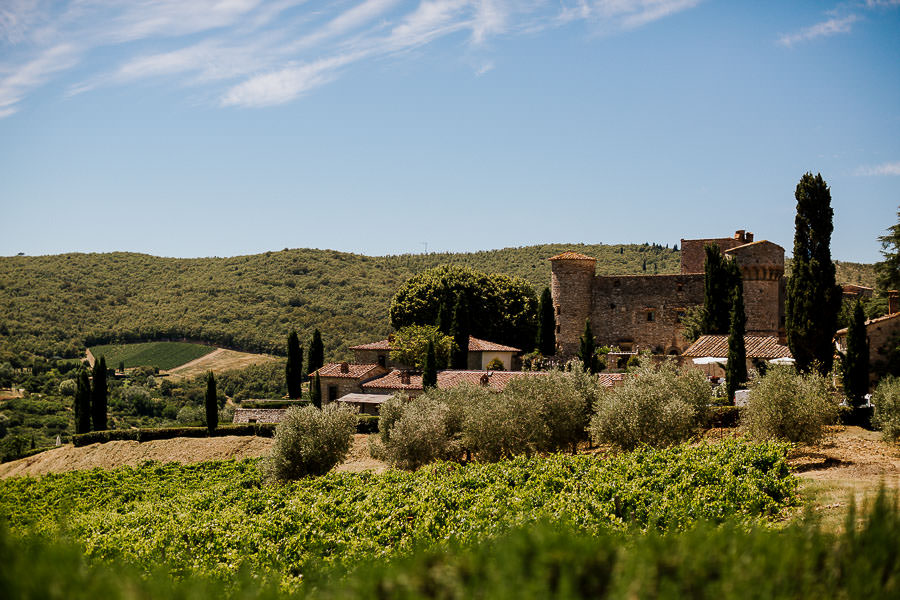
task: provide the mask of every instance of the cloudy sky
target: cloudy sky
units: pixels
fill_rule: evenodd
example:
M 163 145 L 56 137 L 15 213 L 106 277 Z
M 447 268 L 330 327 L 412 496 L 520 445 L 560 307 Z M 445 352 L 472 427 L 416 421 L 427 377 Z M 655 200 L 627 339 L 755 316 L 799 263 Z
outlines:
M 169 256 L 223 256 L 299 247 L 329 248 L 372 254 L 474 250 L 550 242 L 678 242 L 680 238 L 721 236 L 746 228 L 787 248 L 792 246 L 795 185 L 804 171 L 820 172 L 832 188 L 835 219 L 834 255 L 838 259 L 871 262 L 879 259 L 877 236 L 896 221 L 900 195 L 900 0 L 801 1 L 649 0 L 189 0 L 1 0 L 0 22 L 0 255 L 127 250 Z

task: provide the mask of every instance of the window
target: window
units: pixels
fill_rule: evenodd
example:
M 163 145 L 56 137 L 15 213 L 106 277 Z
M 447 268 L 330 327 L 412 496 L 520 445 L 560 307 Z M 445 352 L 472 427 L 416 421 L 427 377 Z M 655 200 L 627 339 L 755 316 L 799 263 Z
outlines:
M 386 356 L 382 354 L 380 354 L 379 353 L 377 363 L 382 367 L 386 367 Z
M 556 313 L 557 315 L 561 315 L 561 308 L 562 307 L 558 306 L 556 308 Z
M 682 292 L 683 290 L 683 284 L 679 283 L 677 285 L 677 290 L 678 292 Z
M 558 335 L 561 331 L 560 325 L 557 325 L 556 328 L 556 332 Z
M 617 279 L 613 281 L 613 287 L 616 288 L 620 287 L 620 280 Z
M 337 400 L 338 396 L 338 387 L 334 385 L 328 385 L 328 401 L 333 402 Z
M 647 322 L 654 322 L 655 320 L 655 311 L 653 310 L 648 310 L 646 314 L 646 318 Z
M 676 313 L 675 322 L 679 324 L 682 323 L 683 319 L 685 318 L 686 312 L 685 310 L 677 310 Z

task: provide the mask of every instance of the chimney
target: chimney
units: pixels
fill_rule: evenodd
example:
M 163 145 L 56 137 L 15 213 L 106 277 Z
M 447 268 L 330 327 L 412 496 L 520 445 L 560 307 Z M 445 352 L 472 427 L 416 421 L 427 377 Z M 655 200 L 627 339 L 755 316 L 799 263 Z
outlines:
M 481 375 L 480 380 L 480 385 L 485 387 L 488 386 L 490 375 L 487 373 L 485 373 Z
M 349 373 L 349 364 L 346 362 L 342 362 L 340 365 L 340 372 L 343 373 Z
M 745 237 L 744 235 L 745 241 L 746 243 L 750 243 L 754 241 L 754 234 L 751 232 L 746 232 Z
M 744 238 L 745 230 L 736 230 L 736 231 L 734 235 L 734 239 L 743 241 Z
M 888 314 L 892 314 L 900 312 L 900 291 L 896 290 L 888 290 Z
M 402 370 L 400 373 L 400 383 L 404 385 L 409 385 L 410 383 L 410 374 L 408 370 Z

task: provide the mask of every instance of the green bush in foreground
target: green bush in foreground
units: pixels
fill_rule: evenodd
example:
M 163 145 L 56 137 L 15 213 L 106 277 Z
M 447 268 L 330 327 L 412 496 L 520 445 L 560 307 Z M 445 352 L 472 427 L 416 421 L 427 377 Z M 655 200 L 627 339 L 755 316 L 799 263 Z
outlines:
M 333 403 L 320 409 L 312 406 L 289 408 L 277 427 L 270 457 L 265 463 L 268 474 L 275 480 L 292 480 L 311 475 L 323 475 L 344 459 L 350 447 L 352 436 L 356 432 L 357 416 L 351 408 Z
M 874 423 L 882 432 L 884 438 L 888 441 L 897 441 L 900 437 L 900 378 L 888 377 L 880 382 L 873 395 L 872 402 L 875 406 L 873 419 Z
M 792 367 L 772 367 L 751 389 L 747 406 L 742 416 L 742 425 L 752 437 L 760 440 L 779 439 L 802 443 L 815 443 L 824 436 L 825 426 L 833 423 L 837 415 L 837 408 L 824 377 L 815 372 L 803 375 L 797 374 Z
M 896 598 L 900 593 L 900 510 L 882 491 L 857 526 L 852 512 L 847 518 L 850 528 L 840 533 L 824 532 L 809 520 L 780 530 L 702 524 L 682 532 L 628 536 L 609 532 L 590 535 L 546 522 L 524 526 L 477 544 L 424 548 L 389 561 L 375 557 L 348 571 L 330 568 L 312 570 L 295 592 L 279 591 L 275 580 L 261 584 L 242 573 L 223 582 L 193 575 L 175 580 L 159 569 L 143 575 L 130 566 L 115 562 L 88 562 L 78 547 L 40 538 L 14 539 L 0 526 L 0 590 L 5 598 L 63 598 L 73 600 L 152 598 L 222 599 L 307 598 L 321 599 L 388 598 L 420 599 L 514 598 L 518 600 L 570 599 L 705 598 L 720 600 L 767 599 Z
M 563 454 L 491 463 L 435 463 L 413 472 L 389 471 L 383 474 L 335 472 L 270 487 L 253 461 L 187 464 L 155 463 L 109 471 L 96 470 L 0 480 L 0 509 L 17 535 L 33 530 L 55 536 L 63 534 L 81 544 L 92 559 L 120 559 L 139 566 L 162 563 L 173 573 L 193 572 L 231 579 L 245 561 L 261 579 L 277 576 L 293 581 L 316 564 L 340 562 L 352 564 L 446 541 L 472 543 L 521 525 L 545 520 L 564 523 L 587 533 L 638 528 L 673 530 L 688 528 L 701 519 L 717 523 L 733 519 L 749 524 L 776 518 L 785 507 L 796 503 L 796 481 L 785 464 L 786 445 L 730 441 L 711 445 L 679 446 L 662 450 L 645 449 L 604 459 Z

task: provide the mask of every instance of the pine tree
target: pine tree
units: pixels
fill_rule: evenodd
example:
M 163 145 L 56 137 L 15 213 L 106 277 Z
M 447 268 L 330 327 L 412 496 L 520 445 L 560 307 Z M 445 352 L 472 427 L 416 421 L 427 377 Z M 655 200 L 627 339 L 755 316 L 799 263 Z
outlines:
M 300 345 L 296 331 L 292 330 L 289 335 L 287 345 L 287 360 L 285 368 L 286 381 L 288 392 L 288 396 L 292 399 L 300 398 L 302 394 L 303 364 L 303 351 Z
M 91 386 L 88 373 L 86 369 L 82 368 L 79 374 L 74 399 L 75 427 L 77 433 L 86 433 L 90 431 L 91 427 Z
M 107 369 L 105 356 L 101 356 L 94 364 L 93 373 L 93 380 L 91 398 L 91 408 L 93 427 L 93 431 L 103 431 L 107 429 L 107 410 L 108 398 Z
M 736 391 L 746 383 L 748 378 L 746 362 L 745 334 L 746 318 L 744 306 L 742 283 L 739 279 L 732 292 L 732 296 L 728 345 L 728 353 L 726 367 L 726 389 L 728 400 L 733 400 Z
M 451 327 L 450 334 L 453 338 L 456 346 L 452 354 L 450 364 L 453 369 L 468 369 L 468 349 L 470 333 L 468 306 L 467 300 L 465 294 L 458 294 L 453 313 L 453 321 Z
M 321 335 L 318 329 L 315 329 L 312 338 L 309 349 L 308 365 L 307 369 L 311 373 L 321 368 L 324 364 L 324 348 Z
M 317 408 L 321 408 L 322 404 L 322 395 L 320 377 L 317 370 L 310 384 L 310 399 L 313 405 Z
M 831 258 L 830 243 L 833 230 L 833 214 L 830 190 L 820 175 L 813 176 L 806 172 L 796 187 L 797 212 L 795 222 L 792 275 L 787 283 L 786 306 L 786 327 L 788 343 L 799 371 L 807 371 L 815 365 L 823 376 L 831 370 L 834 351 L 832 341 L 842 298 L 842 290 L 835 282 L 835 268 Z
M 537 349 L 540 354 L 544 356 L 553 356 L 556 352 L 555 325 L 555 318 L 551 292 L 549 288 L 545 288 L 540 298 L 539 311 L 539 324 L 536 342 Z
M 705 248 L 706 256 L 704 268 L 705 281 L 703 334 L 727 334 L 730 324 L 730 300 L 733 283 L 729 268 L 717 245 L 707 245 Z
M 428 343 L 423 368 L 422 381 L 423 389 L 426 390 L 437 387 L 437 372 L 435 350 L 434 344 L 432 340 L 429 340 Z
M 857 406 L 862 403 L 869 386 L 869 348 L 865 323 L 865 314 L 861 304 L 858 299 L 855 304 L 853 316 L 848 328 L 847 337 L 847 348 L 843 375 L 844 389 L 847 396 L 853 405 Z
M 875 264 L 875 268 L 877 275 L 877 284 L 880 290 L 887 290 L 900 288 L 900 211 L 897 212 L 898 223 L 888 228 L 886 234 L 878 238 L 882 248 L 881 252 L 884 258 L 884 260 Z
M 206 425 L 210 434 L 216 429 L 218 422 L 218 404 L 215 378 L 213 372 L 209 371 L 207 374 L 207 387 L 205 399 Z
M 596 362 L 594 358 L 595 349 L 596 349 L 595 341 L 590 324 L 589 318 L 586 322 L 585 329 L 580 339 L 580 348 L 578 356 L 582 363 L 585 370 L 593 374 L 596 372 Z

